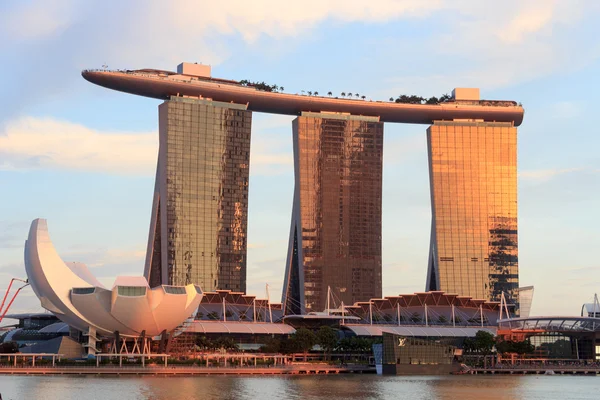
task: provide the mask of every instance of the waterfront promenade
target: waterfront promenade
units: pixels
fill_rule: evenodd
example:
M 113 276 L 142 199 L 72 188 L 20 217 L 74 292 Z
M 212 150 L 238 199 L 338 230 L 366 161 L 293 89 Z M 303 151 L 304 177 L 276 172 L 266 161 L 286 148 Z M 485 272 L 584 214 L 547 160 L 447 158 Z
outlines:
M 366 365 L 347 365 L 341 366 L 318 363 L 306 363 L 304 364 L 294 364 L 269 367 L 262 366 L 258 367 L 228 367 L 172 366 L 125 366 L 121 367 L 115 366 L 54 366 L 0 366 L 0 375 L 152 375 L 156 376 L 165 375 L 291 375 L 307 375 L 353 373 L 374 373 L 375 369 Z

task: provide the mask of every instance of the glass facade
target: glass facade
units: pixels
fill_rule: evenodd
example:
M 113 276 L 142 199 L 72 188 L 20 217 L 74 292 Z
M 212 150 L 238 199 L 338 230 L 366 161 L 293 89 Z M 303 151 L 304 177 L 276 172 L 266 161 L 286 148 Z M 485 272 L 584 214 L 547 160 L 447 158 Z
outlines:
M 119 297 L 120 296 L 134 297 L 141 296 L 145 296 L 146 294 L 146 287 L 130 286 L 118 286 L 117 288 Z
M 427 290 L 439 290 L 480 299 L 499 301 L 503 291 L 508 299 L 518 302 L 517 183 L 517 129 L 510 123 L 458 122 L 440 122 L 433 123 L 427 130 L 432 208 L 432 230 L 427 285 Z
M 200 285 L 204 291 L 223 289 L 246 292 L 247 213 L 251 125 L 252 113 L 243 105 L 215 102 L 208 100 L 173 97 L 159 106 L 159 124 L 160 146 L 153 217 L 146 268 L 152 288 L 160 284 L 182 286 L 192 283 Z
M 432 340 L 401 336 L 383 332 L 383 364 L 452 364 L 456 347 L 451 345 L 437 342 Z
M 381 238 L 383 126 L 377 118 L 323 113 L 304 113 L 293 121 L 293 133 L 295 172 L 295 187 L 292 222 L 283 298 L 287 314 L 298 314 L 302 312 L 321 311 L 326 307 L 328 287 L 337 303 L 351 304 L 381 296 Z

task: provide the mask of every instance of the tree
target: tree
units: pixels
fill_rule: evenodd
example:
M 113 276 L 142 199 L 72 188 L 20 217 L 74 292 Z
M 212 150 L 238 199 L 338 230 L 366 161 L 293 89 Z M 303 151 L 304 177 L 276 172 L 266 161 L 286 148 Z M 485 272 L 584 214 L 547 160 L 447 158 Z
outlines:
M 320 95 L 319 94 L 318 91 L 315 91 L 314 94 L 316 96 Z
M 352 97 L 353 96 L 353 92 L 352 94 L 351 92 L 347 94 L 348 97 Z
M 201 336 L 196 338 L 196 344 L 201 350 L 212 349 L 214 348 L 214 345 L 212 341 L 205 336 Z
M 309 91 L 307 92 L 309 96 L 312 96 L 313 92 L 311 91 Z
M 329 354 L 330 354 L 332 350 L 337 346 L 338 340 L 337 334 L 335 330 L 328 326 L 321 326 L 319 330 L 316 335 L 316 341 L 323 350 Z
M 345 92 L 341 92 L 341 96 L 344 97 L 346 96 L 346 93 Z
M 18 345 L 17 343 L 13 341 L 9 341 L 9 342 L 0 343 L 0 353 L 17 353 L 18 351 Z
M 316 341 L 316 337 L 314 333 L 310 330 L 302 327 L 302 328 L 297 329 L 295 333 L 291 336 L 290 341 L 293 349 L 303 352 L 306 360 L 306 356 L 309 350 L 315 345 Z
M 279 89 L 280 92 L 283 92 L 284 91 L 284 87 L 282 86 L 280 86 Z
M 393 96 L 392 98 L 391 96 L 389 99 L 390 102 L 393 102 L 394 100 Z
M 279 353 L 281 350 L 281 343 L 278 339 L 270 337 L 266 339 L 264 344 L 260 347 L 260 351 L 264 353 Z
M 327 93 L 330 98 L 332 96 L 332 92 L 330 91 Z
M 237 350 L 238 346 L 234 339 L 232 337 L 228 337 L 222 336 L 215 341 L 215 347 L 227 350 Z
M 356 92 L 355 97 L 359 98 L 360 96 L 358 92 L 357 94 Z
M 474 340 L 474 350 L 485 354 L 489 354 L 494 346 L 495 342 L 494 335 L 486 331 L 479 330 L 476 334 Z
M 363 95 L 360 97 L 364 100 L 367 98 L 365 97 L 367 96 Z

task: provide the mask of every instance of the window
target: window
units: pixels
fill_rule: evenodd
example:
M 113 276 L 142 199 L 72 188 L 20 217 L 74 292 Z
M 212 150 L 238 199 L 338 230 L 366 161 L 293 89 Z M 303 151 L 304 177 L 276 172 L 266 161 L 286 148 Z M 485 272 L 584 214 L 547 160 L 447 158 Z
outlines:
M 164 289 L 166 293 L 171 294 L 179 295 L 183 294 L 187 294 L 186 293 L 185 287 L 177 286 L 163 286 Z
M 73 294 L 80 295 L 91 294 L 95 292 L 95 287 L 90 287 L 86 288 L 73 288 L 72 291 Z
M 118 286 L 118 295 L 123 296 L 133 297 L 136 296 L 145 296 L 146 292 L 146 287 L 142 286 Z

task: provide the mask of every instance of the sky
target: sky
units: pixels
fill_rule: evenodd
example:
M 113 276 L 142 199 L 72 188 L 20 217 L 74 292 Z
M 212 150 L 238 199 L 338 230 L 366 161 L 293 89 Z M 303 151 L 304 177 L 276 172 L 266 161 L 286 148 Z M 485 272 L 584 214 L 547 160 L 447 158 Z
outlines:
M 0 295 L 13 277 L 25 277 L 22 248 L 32 219 L 47 218 L 53 243 L 64 260 L 85 262 L 105 285 L 111 286 L 115 276 L 143 274 L 158 145 L 157 108 L 160 101 L 112 91 L 87 83 L 79 73 L 86 68 L 134 69 L 151 68 L 174 70 L 181 61 L 211 64 L 213 77 L 264 81 L 284 87 L 286 92 L 357 92 L 375 101 L 403 94 L 438 96 L 458 87 L 480 87 L 482 98 L 521 101 L 526 111 L 518 136 L 520 285 L 535 285 L 532 315 L 579 315 L 582 303 L 590 302 L 600 287 L 600 262 L 596 252 L 600 244 L 600 137 L 594 111 L 600 89 L 600 3 L 594 0 L 305 0 L 297 2 L 263 0 L 222 2 L 138 0 L 119 2 L 112 0 L 5 0 L 0 3 Z M 383 206 L 383 295 L 424 291 L 431 221 L 425 125 L 385 124 Z M 281 298 L 293 194 L 292 117 L 254 113 L 250 170 L 248 248 L 248 293 L 264 297 L 267 282 L 273 299 Z M 17 298 L 11 312 L 42 311 L 29 287 Z

